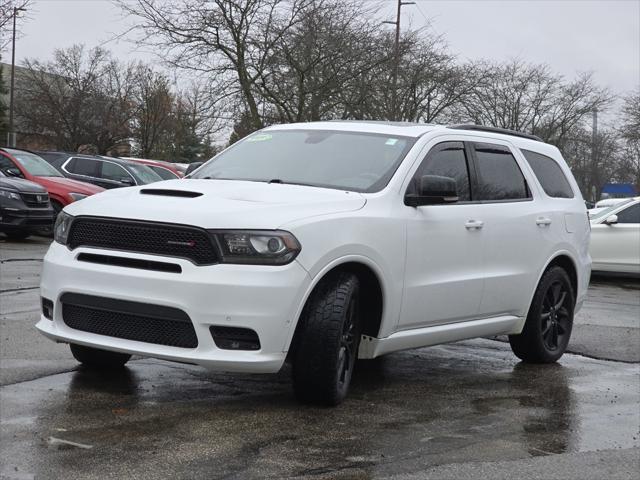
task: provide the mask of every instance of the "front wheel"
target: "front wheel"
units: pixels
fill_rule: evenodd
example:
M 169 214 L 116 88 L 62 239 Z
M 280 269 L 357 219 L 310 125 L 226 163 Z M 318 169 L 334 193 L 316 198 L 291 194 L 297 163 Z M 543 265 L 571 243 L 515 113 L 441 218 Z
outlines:
M 131 357 L 131 355 L 117 352 L 107 351 L 75 344 L 70 344 L 70 348 L 74 358 L 85 366 L 91 368 L 105 370 L 122 368 L 128 361 Z
M 299 401 L 333 406 L 342 402 L 347 394 L 356 361 L 360 337 L 360 324 L 358 304 L 359 282 L 354 274 L 339 272 L 323 280 L 313 293 L 303 311 L 300 327 L 295 340 L 292 371 L 294 392 Z
M 543 276 L 534 295 L 522 333 L 518 335 L 510 335 L 509 340 L 512 350 L 517 357 L 528 363 L 551 363 L 556 361 L 562 356 L 566 349 L 571 335 L 575 303 L 575 297 L 569 277 L 563 268 L 554 265 Z

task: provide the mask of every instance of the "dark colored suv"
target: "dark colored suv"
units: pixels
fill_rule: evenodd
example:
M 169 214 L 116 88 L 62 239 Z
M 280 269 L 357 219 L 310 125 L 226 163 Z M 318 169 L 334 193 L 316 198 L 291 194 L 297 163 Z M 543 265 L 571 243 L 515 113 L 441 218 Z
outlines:
M 6 177 L 0 171 L 0 232 L 5 233 L 10 239 L 23 239 L 36 232 L 52 226 L 54 214 L 47 191 L 41 186 L 33 182 L 21 179 Z
M 143 185 L 163 180 L 160 176 L 148 167 L 137 163 L 117 158 L 92 156 L 65 152 L 38 152 L 38 154 L 66 177 L 94 184 L 107 189 L 138 185 Z

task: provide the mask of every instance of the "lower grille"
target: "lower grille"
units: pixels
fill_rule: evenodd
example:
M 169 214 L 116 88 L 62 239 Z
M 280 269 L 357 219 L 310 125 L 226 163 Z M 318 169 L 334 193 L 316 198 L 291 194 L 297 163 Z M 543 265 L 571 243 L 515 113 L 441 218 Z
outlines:
M 81 331 L 112 337 L 161 345 L 185 348 L 195 348 L 198 344 L 197 338 L 192 322 L 186 313 L 181 310 L 175 308 L 73 293 L 66 293 L 61 296 L 63 322 L 69 327 Z

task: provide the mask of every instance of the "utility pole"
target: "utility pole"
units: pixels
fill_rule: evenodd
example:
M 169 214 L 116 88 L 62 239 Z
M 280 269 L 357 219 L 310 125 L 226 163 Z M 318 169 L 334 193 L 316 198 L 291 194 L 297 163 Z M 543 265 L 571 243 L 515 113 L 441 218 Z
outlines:
M 16 137 L 14 129 L 14 101 L 15 79 L 15 54 L 16 32 L 16 19 L 18 12 L 27 10 L 22 7 L 13 7 L 13 21 L 12 44 L 12 50 L 10 90 L 9 122 L 9 127 L 7 135 L 7 145 L 14 148 L 16 144 Z
M 598 111 L 596 106 L 592 113 L 592 139 L 591 152 L 592 160 L 591 165 L 592 171 L 596 167 L 598 156 L 597 147 L 598 137 L 597 139 L 598 131 Z M 594 201 L 598 200 L 597 196 L 600 194 L 597 191 L 594 196 Z M 592 188 L 594 191 L 597 187 L 593 184 Z
M 400 58 L 400 48 L 399 50 L 400 33 L 401 9 L 403 5 L 411 5 L 416 3 L 412 1 L 410 2 L 399 0 L 397 2 L 397 10 L 396 21 L 386 21 L 382 23 L 394 24 L 396 28 L 395 32 L 394 55 L 394 63 L 392 77 L 392 120 L 398 120 L 397 103 L 397 82 L 399 70 Z

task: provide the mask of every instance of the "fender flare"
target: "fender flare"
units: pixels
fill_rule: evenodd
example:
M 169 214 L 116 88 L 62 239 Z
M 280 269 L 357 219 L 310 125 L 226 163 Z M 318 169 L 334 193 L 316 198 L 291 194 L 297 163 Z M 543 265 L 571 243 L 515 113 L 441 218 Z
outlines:
M 364 264 L 372 270 L 378 279 L 382 293 L 382 303 L 381 326 L 384 322 L 385 315 L 388 313 L 388 291 L 383 280 L 385 277 L 383 271 L 377 263 L 367 256 L 356 254 L 348 254 L 334 259 L 325 265 L 311 280 L 298 303 L 295 313 L 289 325 L 283 346 L 283 352 L 287 352 L 289 349 L 299 322 L 302 311 L 314 289 L 325 276 L 330 271 L 341 265 L 352 262 Z
M 527 305 L 527 311 L 525 314 L 525 319 L 526 317 L 537 288 L 541 280 L 544 273 L 548 268 L 550 264 L 560 256 L 565 256 L 569 258 L 573 265 L 574 269 L 576 272 L 576 279 L 578 283 L 580 280 L 578 273 L 578 269 L 576 260 L 574 256 L 570 251 L 564 249 L 555 252 L 548 260 L 543 267 L 538 273 L 535 285 L 535 287 L 532 292 Z M 574 294 L 577 295 L 578 293 L 577 288 Z

